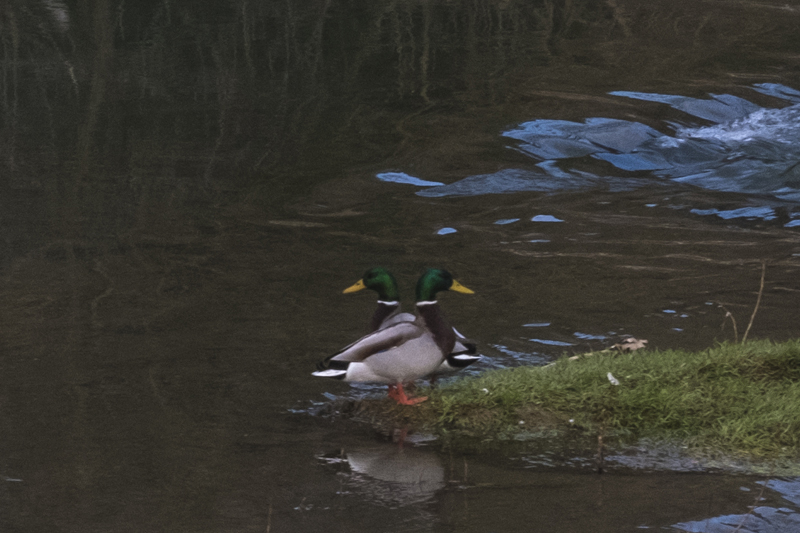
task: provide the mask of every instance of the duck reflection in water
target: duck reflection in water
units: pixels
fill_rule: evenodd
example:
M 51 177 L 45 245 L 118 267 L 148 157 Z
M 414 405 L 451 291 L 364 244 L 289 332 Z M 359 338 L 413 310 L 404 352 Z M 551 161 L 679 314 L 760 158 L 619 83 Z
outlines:
M 319 457 L 324 461 L 331 464 L 348 464 L 347 482 L 349 490 L 366 495 L 377 503 L 397 507 L 420 503 L 429 500 L 439 490 L 446 486 L 445 470 L 439 457 L 432 451 L 401 444 L 390 444 L 359 447 L 333 455 Z

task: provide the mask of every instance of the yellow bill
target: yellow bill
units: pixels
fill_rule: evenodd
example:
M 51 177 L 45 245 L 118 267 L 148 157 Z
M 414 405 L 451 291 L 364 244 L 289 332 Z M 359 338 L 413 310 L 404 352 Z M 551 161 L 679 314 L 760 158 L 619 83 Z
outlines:
M 344 290 L 343 293 L 351 293 L 359 291 L 366 288 L 366 286 L 363 281 L 364 280 L 359 280 L 358 282 Z
M 454 279 L 453 282 L 449 290 L 455 291 L 460 293 L 469 294 L 474 294 L 474 291 L 471 290 L 462 285 Z

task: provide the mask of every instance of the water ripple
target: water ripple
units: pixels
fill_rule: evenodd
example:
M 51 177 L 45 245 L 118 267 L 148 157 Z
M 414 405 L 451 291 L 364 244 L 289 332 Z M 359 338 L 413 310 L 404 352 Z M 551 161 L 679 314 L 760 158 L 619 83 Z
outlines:
M 763 206 L 765 195 L 785 202 L 800 203 L 800 91 L 778 84 L 762 84 L 751 87 L 755 91 L 790 103 L 783 108 L 763 108 L 741 97 L 725 94 L 712 94 L 707 98 L 624 91 L 611 92 L 612 96 L 666 104 L 689 118 L 680 119 L 681 124 L 664 121 L 662 131 L 639 122 L 591 116 L 582 122 L 543 119 L 524 122 L 501 135 L 517 142 L 512 148 L 538 161 L 531 169 L 509 168 L 494 173 L 470 176 L 447 185 L 433 186 L 417 192 L 419 196 L 436 197 L 525 192 L 551 193 L 605 187 L 613 191 L 631 190 L 652 184 L 652 176 L 709 190 L 742 193 Z M 756 218 L 770 220 L 775 217 L 770 207 L 759 207 L 741 215 L 733 212 L 728 218 Z M 698 210 L 696 214 L 708 214 L 726 218 L 726 211 Z M 592 160 L 609 165 L 587 171 Z M 651 178 L 627 175 L 634 173 L 649 173 Z

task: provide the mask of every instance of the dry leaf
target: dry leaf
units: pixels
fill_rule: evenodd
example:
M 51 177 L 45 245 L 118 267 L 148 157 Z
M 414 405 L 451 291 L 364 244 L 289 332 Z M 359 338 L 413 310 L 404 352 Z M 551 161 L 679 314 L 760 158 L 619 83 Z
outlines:
M 646 348 L 647 340 L 642 339 L 642 340 L 631 337 L 626 338 L 620 343 L 614 345 L 614 348 L 622 352 L 630 352 Z

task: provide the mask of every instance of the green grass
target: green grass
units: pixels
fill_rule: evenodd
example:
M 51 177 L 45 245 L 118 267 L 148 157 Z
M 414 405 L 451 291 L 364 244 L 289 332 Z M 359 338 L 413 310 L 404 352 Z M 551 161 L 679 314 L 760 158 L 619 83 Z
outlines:
M 693 447 L 768 457 L 800 456 L 800 342 L 773 343 L 766 341 L 752 341 L 745 344 L 725 344 L 700 352 L 642 350 L 626 354 L 600 354 L 575 361 L 561 360 L 549 367 L 528 367 L 491 371 L 474 378 L 461 379 L 432 392 L 427 414 L 437 419 L 434 425 L 445 432 L 453 431 L 476 435 L 490 435 L 520 427 L 520 419 L 530 431 L 537 425 L 581 428 L 587 432 L 633 438 L 643 437 L 682 442 Z M 617 387 L 606 376 L 609 371 L 620 381 Z

